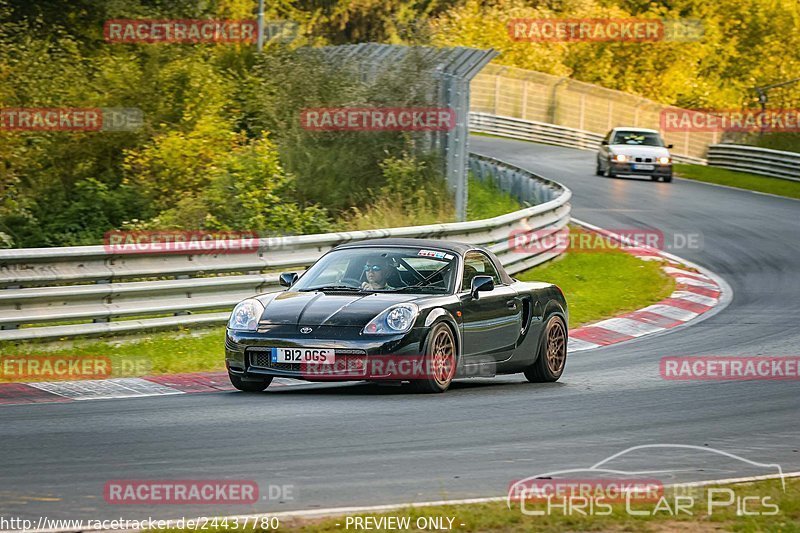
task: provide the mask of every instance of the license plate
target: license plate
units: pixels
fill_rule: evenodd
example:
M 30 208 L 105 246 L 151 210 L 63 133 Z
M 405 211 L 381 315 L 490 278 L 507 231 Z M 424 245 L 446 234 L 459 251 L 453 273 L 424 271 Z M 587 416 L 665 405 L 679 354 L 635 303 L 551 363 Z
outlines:
M 634 164 L 633 167 L 634 170 L 654 170 L 654 165 L 646 164 Z
M 303 348 L 271 348 L 271 362 L 276 363 L 302 363 L 331 364 L 335 364 L 335 350 L 331 349 Z

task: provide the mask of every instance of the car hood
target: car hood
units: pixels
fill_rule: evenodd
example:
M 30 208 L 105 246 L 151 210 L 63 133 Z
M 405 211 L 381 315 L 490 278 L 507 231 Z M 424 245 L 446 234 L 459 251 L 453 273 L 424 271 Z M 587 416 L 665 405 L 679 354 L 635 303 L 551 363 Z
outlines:
M 391 305 L 419 299 L 421 295 L 386 293 L 336 293 L 284 291 L 276 294 L 267 295 L 258 298 L 265 307 L 260 324 L 314 326 L 364 326 L 374 317 Z
M 669 157 L 669 150 L 665 147 L 630 145 L 610 145 L 609 149 L 614 155 L 619 154 L 634 157 L 651 157 L 655 158 L 660 157 Z

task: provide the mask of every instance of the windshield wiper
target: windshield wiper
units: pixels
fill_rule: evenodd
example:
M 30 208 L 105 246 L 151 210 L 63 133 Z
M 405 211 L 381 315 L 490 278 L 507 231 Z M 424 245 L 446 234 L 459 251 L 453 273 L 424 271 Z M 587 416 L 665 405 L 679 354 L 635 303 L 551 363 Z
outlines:
M 344 285 L 323 285 L 325 286 L 312 287 L 300 290 L 300 292 L 323 291 L 337 291 L 358 292 L 362 292 L 361 288 Z

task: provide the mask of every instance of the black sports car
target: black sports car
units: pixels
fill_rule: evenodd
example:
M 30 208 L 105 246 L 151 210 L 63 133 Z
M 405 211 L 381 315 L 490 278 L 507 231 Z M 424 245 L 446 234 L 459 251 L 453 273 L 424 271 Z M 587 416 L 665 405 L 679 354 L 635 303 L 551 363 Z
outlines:
M 281 273 L 280 280 L 287 290 L 244 300 L 233 309 L 226 331 L 226 364 L 232 384 L 238 389 L 252 392 L 264 390 L 276 375 L 313 381 L 376 381 L 409 382 L 420 391 L 444 392 L 455 378 L 523 372 L 530 382 L 550 382 L 558 380 L 564 369 L 566 357 L 568 311 L 563 292 L 554 284 L 519 281 L 509 277 L 496 257 L 486 249 L 473 245 L 435 240 L 401 239 L 380 239 L 340 245 L 324 255 L 303 274 Z

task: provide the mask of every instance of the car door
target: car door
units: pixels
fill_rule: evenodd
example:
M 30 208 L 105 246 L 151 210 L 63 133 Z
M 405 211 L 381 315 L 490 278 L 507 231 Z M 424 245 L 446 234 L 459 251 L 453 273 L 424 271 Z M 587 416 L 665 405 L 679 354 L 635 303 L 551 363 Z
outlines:
M 502 361 L 509 358 L 520 334 L 522 319 L 522 307 L 519 296 L 511 286 L 503 283 L 491 259 L 482 252 L 476 250 L 465 253 L 460 297 L 463 317 L 462 352 L 466 362 L 474 361 Z M 478 275 L 490 275 L 494 281 L 494 289 L 490 291 L 480 292 L 476 300 L 470 294 L 471 280 Z

